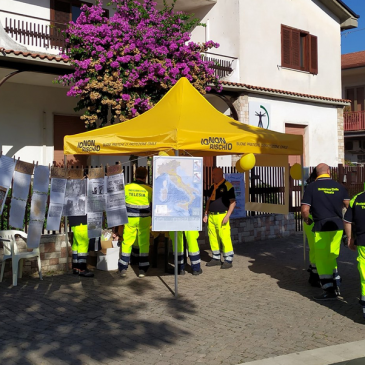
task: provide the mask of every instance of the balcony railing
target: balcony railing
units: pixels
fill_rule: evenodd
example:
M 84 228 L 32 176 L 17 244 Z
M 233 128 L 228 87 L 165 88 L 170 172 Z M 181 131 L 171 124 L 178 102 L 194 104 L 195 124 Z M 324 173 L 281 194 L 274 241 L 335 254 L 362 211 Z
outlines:
M 58 52 L 65 47 L 65 41 L 60 28 L 65 28 L 65 24 L 58 23 L 47 19 L 1 10 L 0 11 L 1 19 L 4 25 L 4 29 L 13 40 L 33 50 L 42 49 L 45 51 L 53 50 Z
M 346 131 L 350 131 L 365 130 L 365 111 L 359 111 L 355 112 L 345 112 L 344 115 L 344 130 Z

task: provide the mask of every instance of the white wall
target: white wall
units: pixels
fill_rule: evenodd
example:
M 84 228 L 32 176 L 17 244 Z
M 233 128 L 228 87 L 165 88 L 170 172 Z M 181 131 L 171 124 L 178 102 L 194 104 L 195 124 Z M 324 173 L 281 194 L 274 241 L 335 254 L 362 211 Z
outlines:
M 307 126 L 305 131 L 304 146 L 306 158 L 305 166 L 315 166 L 322 162 L 326 163 L 331 166 L 337 166 L 338 162 L 338 147 L 337 124 L 337 111 L 336 107 L 332 107 L 322 106 L 318 104 L 303 103 L 287 100 L 278 100 L 251 95 L 248 102 L 252 101 L 269 104 L 271 108 L 270 115 L 270 130 L 285 133 L 285 124 L 294 124 Z
M 77 98 L 66 97 L 67 88 L 38 86 L 7 82 L 0 87 L 0 123 L 1 127 L 0 140 L 0 148 L 6 156 L 19 158 L 23 161 L 28 162 L 37 162 L 41 165 L 52 165 L 54 156 L 53 127 L 53 120 L 54 114 L 65 115 L 79 115 L 73 110 L 77 102 Z M 87 162 L 93 166 L 110 164 L 111 165 L 118 161 L 129 164 L 129 156 L 91 156 Z M 146 166 L 146 158 L 142 157 L 139 161 L 139 165 Z
M 241 64 L 241 78 L 244 83 L 278 89 L 294 91 L 307 94 L 320 95 L 336 98 L 341 98 L 341 44 L 339 20 L 326 13 L 327 9 L 323 8 L 317 1 L 299 0 L 292 1 L 284 0 L 264 0 L 258 1 L 240 0 L 241 40 L 240 60 Z M 318 76 L 298 71 L 281 68 L 281 24 L 306 31 L 318 37 Z
M 15 156 L 23 161 L 30 162 L 37 161 L 43 165 L 53 164 L 53 114 L 77 115 L 73 109 L 76 105 L 76 99 L 72 98 L 66 96 L 66 89 L 51 87 L 46 87 L 31 85 L 24 85 L 16 83 L 7 82 L 0 87 L 0 123 L 2 130 L 0 137 L 0 143 L 3 153 L 11 157 Z
M 246 0 L 220 0 L 212 7 L 206 7 L 198 10 L 194 13 L 207 24 L 208 28 L 197 28 L 192 34 L 192 40 L 200 42 L 207 40 L 213 40 L 221 44 L 220 48 L 214 52 L 239 58 L 239 76 L 232 75 L 228 80 L 252 85 L 291 91 L 307 94 L 326 96 L 336 98 L 341 98 L 341 41 L 339 20 L 317 1 L 299 0 L 292 1 L 284 0 L 262 0 L 258 1 Z M 318 37 L 318 75 L 313 75 L 306 72 L 281 68 L 281 24 L 300 29 Z

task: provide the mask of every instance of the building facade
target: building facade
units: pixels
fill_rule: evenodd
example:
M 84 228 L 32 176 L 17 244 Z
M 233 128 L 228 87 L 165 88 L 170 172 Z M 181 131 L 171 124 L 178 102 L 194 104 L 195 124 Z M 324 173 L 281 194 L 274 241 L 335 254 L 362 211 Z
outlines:
M 223 90 L 221 94 L 210 93 L 207 98 L 217 109 L 244 123 L 271 129 L 275 131 L 300 134 L 304 137 L 304 166 L 313 166 L 322 161 L 334 166 L 344 161 L 344 141 L 343 108 L 350 103 L 342 99 L 341 78 L 341 30 L 357 27 L 357 16 L 341 0 L 264 0 L 260 1 L 240 0 L 177 0 L 176 9 L 195 14 L 207 27 L 197 27 L 192 34 L 192 40 L 198 42 L 213 40 L 220 44 L 220 48 L 202 56 L 214 60 L 216 72 L 223 78 Z M 0 3 L 0 104 L 2 125 L 6 126 L 6 133 L 1 133 L 0 142 L 3 153 L 20 158 L 25 161 L 37 161 L 41 164 L 59 163 L 63 160 L 62 147 L 63 135 L 85 131 L 82 123 L 73 109 L 76 104 L 75 99 L 67 97 L 65 88 L 51 82 L 59 75 L 66 73 L 70 66 L 58 56 L 63 43 L 61 35 L 54 30 L 78 16 L 81 2 L 76 0 L 43 0 L 25 1 L 5 0 Z M 98 165 L 112 162 L 106 157 L 73 156 L 70 163 Z M 232 165 L 235 161 L 235 156 L 217 157 L 217 165 Z M 162 6 L 163 0 L 157 0 L 158 5 Z M 114 11 L 109 7 L 109 15 Z M 299 162 L 291 158 L 291 163 Z
M 365 164 L 365 110 L 364 106 L 365 94 L 365 51 L 361 51 L 342 55 L 342 77 L 343 97 L 351 101 L 351 105 L 345 108 L 344 117 L 345 153 L 345 159 L 348 164 L 352 164 L 361 165 Z

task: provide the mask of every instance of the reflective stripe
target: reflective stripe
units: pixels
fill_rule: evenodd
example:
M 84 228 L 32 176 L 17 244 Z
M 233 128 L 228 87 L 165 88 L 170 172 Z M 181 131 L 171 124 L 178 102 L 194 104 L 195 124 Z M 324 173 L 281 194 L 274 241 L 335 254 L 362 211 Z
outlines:
M 234 261 L 233 260 L 233 257 L 231 256 L 227 256 L 229 257 L 225 257 L 225 261 L 230 262 Z
M 149 256 L 149 253 L 140 253 L 139 256 L 144 257 Z
M 182 260 L 180 260 L 176 261 L 180 264 L 183 264 L 184 262 L 183 258 Z
M 200 263 L 202 261 L 199 259 L 197 260 L 191 260 L 191 264 L 194 264 L 192 265 Z
M 81 263 L 85 263 L 88 261 L 85 259 L 79 259 L 79 261 L 77 262 Z
M 362 295 L 361 298 L 362 301 L 365 301 L 365 295 Z
M 78 263 L 78 260 L 77 259 L 73 259 L 72 262 L 74 263 Z
M 322 285 L 322 288 L 325 289 L 332 287 L 333 287 L 333 283 L 331 282 L 332 283 L 327 283 Z
M 220 258 L 220 254 L 218 255 L 214 255 L 213 253 L 213 257 L 212 255 L 213 259 L 215 259 L 219 260 Z
M 325 275 L 319 275 L 320 279 L 331 279 L 332 280 L 333 279 L 333 275 L 329 275 L 323 274 Z
M 121 256 L 131 257 L 130 256 L 132 255 L 129 253 L 122 252 Z
M 122 261 L 121 259 L 117 261 L 123 265 L 128 266 L 129 262 L 127 262 L 123 260 Z
M 126 207 L 137 209 L 149 209 L 150 207 L 150 205 L 140 205 L 126 204 Z
M 130 217 L 147 217 L 151 216 L 151 213 L 133 213 L 129 212 L 126 214 Z
M 195 256 L 200 254 L 199 250 L 198 252 L 189 252 L 189 256 Z
M 214 254 L 220 254 L 220 251 L 219 250 L 215 250 L 211 252 Z
M 78 253 L 78 256 L 83 256 L 83 257 L 88 255 L 88 253 Z
M 232 255 L 235 253 L 232 251 L 230 251 L 222 254 L 224 255 L 222 256 L 226 257 L 227 256 Z
M 141 262 L 140 261 L 139 266 L 149 266 L 149 262 Z

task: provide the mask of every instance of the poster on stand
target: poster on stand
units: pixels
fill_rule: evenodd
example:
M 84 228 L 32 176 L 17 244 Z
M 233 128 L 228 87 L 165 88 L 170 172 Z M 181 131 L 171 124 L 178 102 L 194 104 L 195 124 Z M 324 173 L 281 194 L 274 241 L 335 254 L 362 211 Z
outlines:
M 224 178 L 232 184 L 234 188 L 236 199 L 236 206 L 231 215 L 232 220 L 233 219 L 246 217 L 245 202 L 245 193 L 244 174 L 242 173 L 232 173 L 230 174 L 224 174 Z
M 153 182 L 152 231 L 200 231 L 202 227 L 203 182 L 203 160 L 201 157 L 157 156 L 153 156 Z

